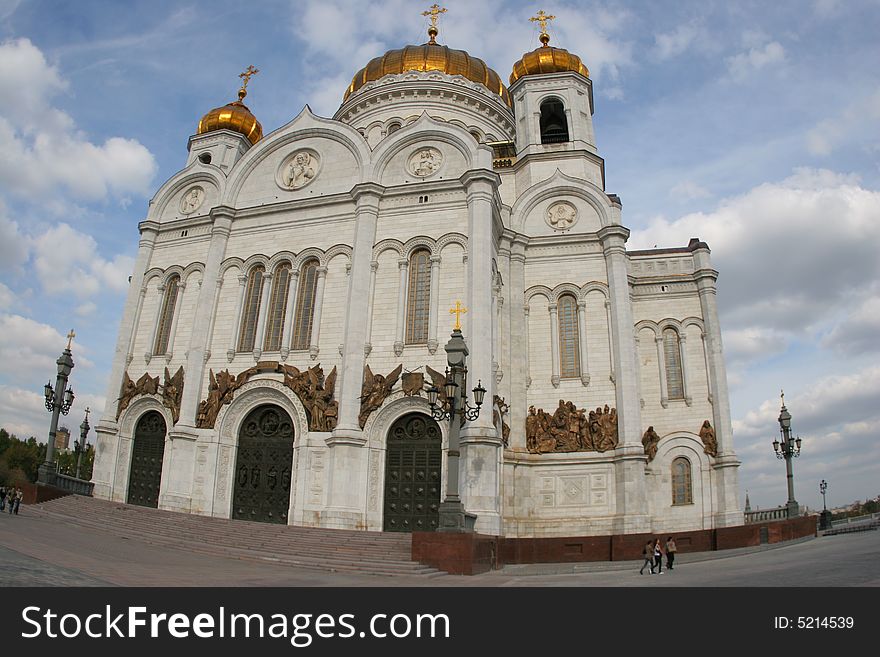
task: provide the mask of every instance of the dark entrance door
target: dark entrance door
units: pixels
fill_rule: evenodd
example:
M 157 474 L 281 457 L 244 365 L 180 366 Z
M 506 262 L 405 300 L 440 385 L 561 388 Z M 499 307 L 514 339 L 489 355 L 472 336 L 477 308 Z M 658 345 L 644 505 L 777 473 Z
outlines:
M 157 508 L 160 488 L 166 432 L 166 424 L 162 415 L 156 411 L 148 411 L 138 420 L 135 430 L 127 500 L 131 504 Z
M 404 416 L 394 423 L 389 432 L 387 444 L 384 501 L 384 531 L 435 531 L 438 526 L 442 455 L 442 437 L 440 428 L 434 420 L 422 414 L 415 413 Z
M 265 405 L 252 410 L 245 419 L 240 430 L 236 465 L 232 518 L 287 525 L 294 439 L 292 421 L 286 412 L 277 406 Z

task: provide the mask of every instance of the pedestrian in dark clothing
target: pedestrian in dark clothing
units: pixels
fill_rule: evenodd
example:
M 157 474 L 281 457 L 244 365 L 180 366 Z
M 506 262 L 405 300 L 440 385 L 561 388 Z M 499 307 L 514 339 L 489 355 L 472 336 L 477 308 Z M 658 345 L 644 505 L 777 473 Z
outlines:
M 23 493 L 21 489 L 17 489 L 15 498 L 14 511 L 14 515 L 18 515 L 21 502 L 23 497 Z
M 643 547 L 642 553 L 644 560 L 644 562 L 640 570 L 640 574 L 644 574 L 644 570 L 646 566 L 650 566 L 651 574 L 654 574 L 652 543 L 648 540 Z
M 0 511 L 3 511 L 5 508 L 7 495 L 7 491 L 5 485 L 0 488 Z
M 662 561 L 663 553 L 660 540 L 661 539 L 657 538 L 655 544 L 654 542 L 653 551 L 654 564 L 657 569 L 657 574 L 662 574 Z M 652 573 L 654 572 L 652 567 Z
M 666 543 L 667 569 L 672 571 L 676 551 L 678 551 L 673 537 L 669 537 Z

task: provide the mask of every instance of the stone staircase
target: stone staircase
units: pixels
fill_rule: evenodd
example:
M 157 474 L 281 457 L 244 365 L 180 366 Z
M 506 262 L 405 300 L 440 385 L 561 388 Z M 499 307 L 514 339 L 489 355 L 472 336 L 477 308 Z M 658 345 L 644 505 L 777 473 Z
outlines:
M 409 534 L 316 528 L 268 524 L 248 521 L 223 519 L 166 511 L 75 495 L 71 495 L 29 507 L 29 513 L 38 514 L 83 527 L 150 544 L 217 556 L 267 562 L 304 569 L 374 575 L 432 577 L 446 574 L 433 568 L 411 561 L 411 538 Z

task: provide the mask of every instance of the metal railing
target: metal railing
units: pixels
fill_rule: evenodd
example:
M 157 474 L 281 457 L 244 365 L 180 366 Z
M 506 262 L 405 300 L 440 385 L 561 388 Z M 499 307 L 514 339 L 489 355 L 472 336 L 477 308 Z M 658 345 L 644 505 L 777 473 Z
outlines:
M 745 524 L 752 524 L 761 522 L 783 520 L 788 519 L 788 511 L 786 505 L 771 509 L 748 511 L 744 513 L 744 518 Z

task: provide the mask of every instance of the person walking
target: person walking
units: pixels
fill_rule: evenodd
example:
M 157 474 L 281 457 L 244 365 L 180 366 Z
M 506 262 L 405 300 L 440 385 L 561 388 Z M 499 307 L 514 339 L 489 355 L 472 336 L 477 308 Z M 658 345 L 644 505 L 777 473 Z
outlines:
M 672 570 L 675 556 L 677 549 L 674 539 L 670 536 L 668 538 L 665 546 L 667 559 L 667 570 Z
M 0 513 L 5 509 L 7 494 L 7 490 L 5 486 L 0 486 Z
M 654 544 L 653 548 L 653 552 L 654 564 L 657 569 L 657 574 L 662 574 L 662 565 L 663 551 L 661 545 L 660 539 L 658 537 Z M 652 566 L 652 568 L 652 574 L 654 571 Z
M 642 555 L 644 559 L 644 562 L 640 570 L 640 574 L 644 574 L 644 570 L 646 566 L 650 566 L 650 571 L 652 575 L 654 573 L 652 544 L 649 540 L 643 545 Z
M 18 515 L 20 506 L 23 496 L 23 492 L 19 487 L 16 491 L 14 510 L 14 515 Z

